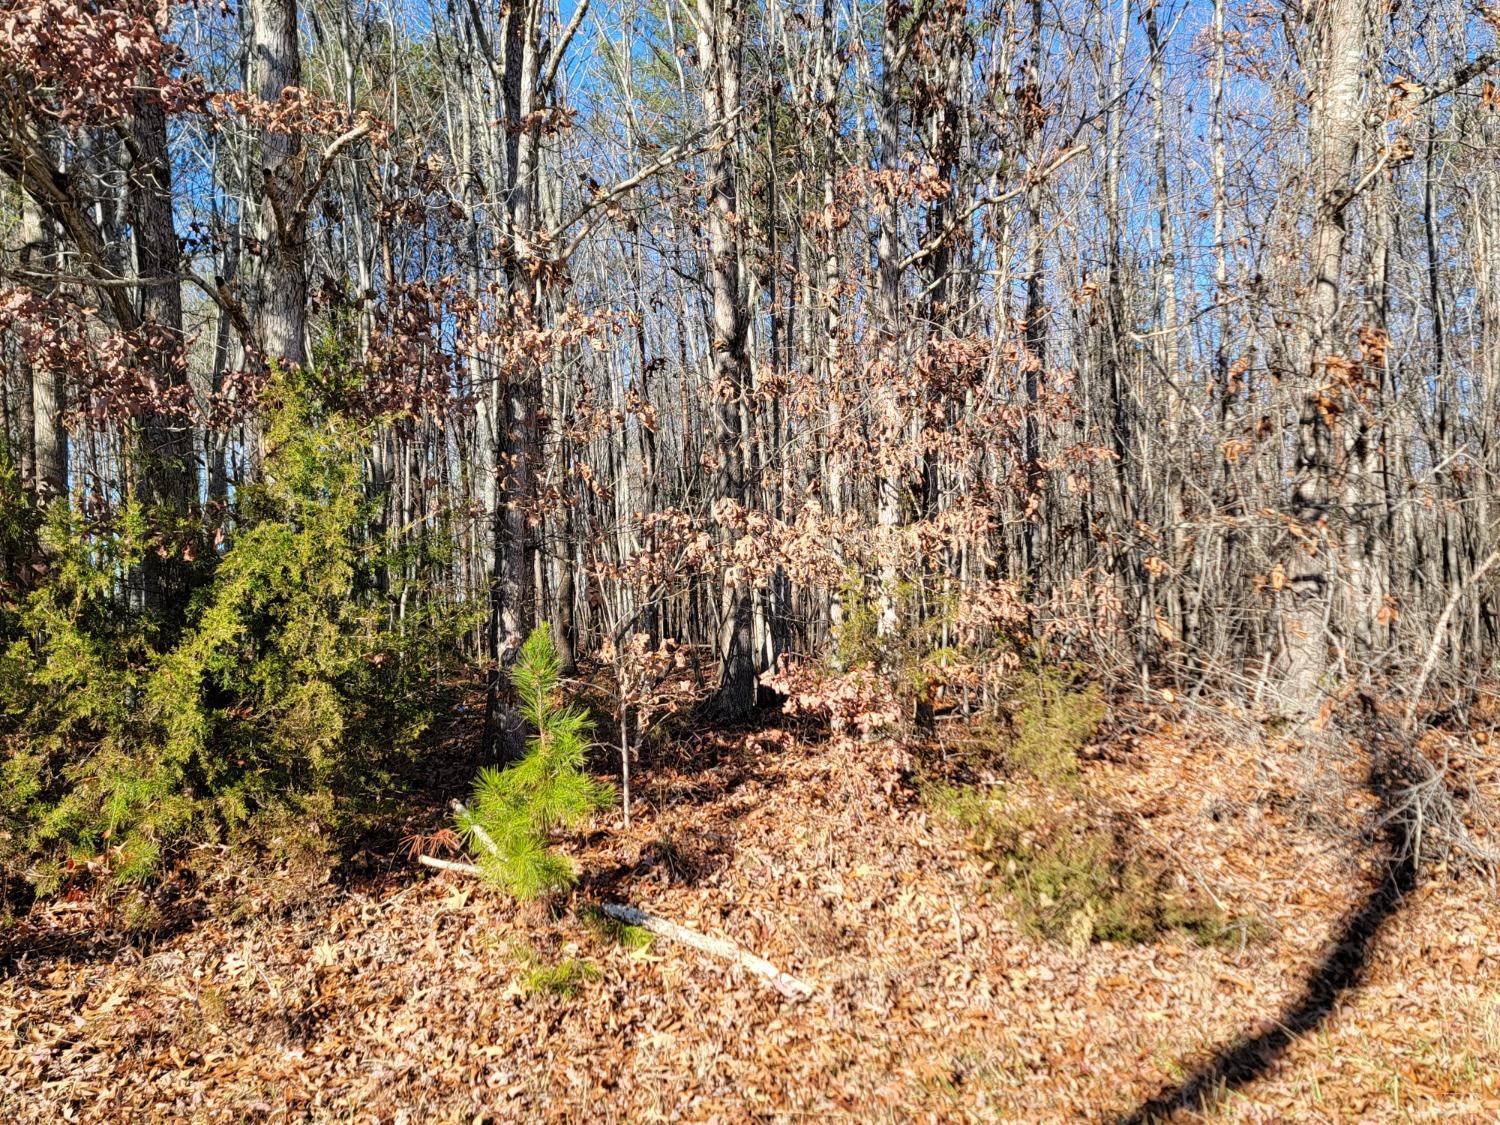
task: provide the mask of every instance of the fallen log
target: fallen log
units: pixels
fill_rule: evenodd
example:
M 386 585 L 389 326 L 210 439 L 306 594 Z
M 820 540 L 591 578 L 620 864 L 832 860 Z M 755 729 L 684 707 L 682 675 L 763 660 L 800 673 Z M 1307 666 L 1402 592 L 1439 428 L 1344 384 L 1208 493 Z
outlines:
M 793 999 L 806 998 L 814 992 L 813 986 L 780 970 L 773 963 L 747 952 L 728 940 L 711 937 L 627 905 L 607 903 L 601 907 L 605 914 L 621 922 L 642 927 L 652 933 L 740 965 L 749 971 L 766 979 L 782 994 Z

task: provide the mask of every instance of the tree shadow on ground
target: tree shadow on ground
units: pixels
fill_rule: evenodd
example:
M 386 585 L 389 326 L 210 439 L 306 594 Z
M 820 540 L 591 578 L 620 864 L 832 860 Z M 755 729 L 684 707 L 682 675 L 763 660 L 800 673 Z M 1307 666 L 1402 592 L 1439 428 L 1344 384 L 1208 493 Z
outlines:
M 1372 771 L 1370 785 L 1381 801 L 1383 826 L 1379 832 L 1381 859 L 1379 880 L 1353 910 L 1340 921 L 1325 955 L 1310 972 L 1298 997 L 1262 1030 L 1246 1033 L 1229 1043 L 1181 1082 L 1170 1084 L 1140 1106 L 1117 1120 L 1122 1125 L 1140 1125 L 1169 1120 L 1179 1112 L 1205 1112 L 1235 1090 L 1263 1076 L 1298 1038 L 1318 1028 L 1332 1015 L 1343 996 L 1363 982 L 1380 933 L 1417 882 L 1418 864 L 1410 819 L 1395 808 L 1401 781 L 1399 768 L 1382 762 Z
M 92 909 L 59 920 L 45 915 L 37 919 L 23 917 L 0 937 L 0 980 L 21 976 L 58 963 L 85 964 L 109 962 L 126 955 L 144 957 L 195 926 L 207 915 L 201 903 L 189 898 L 158 903 L 159 917 L 150 930 L 134 930 L 100 925 Z
M 682 715 L 675 724 L 663 727 L 637 748 L 632 769 L 643 789 L 659 805 L 701 805 L 719 799 L 766 771 L 766 757 L 751 745 L 756 735 L 796 730 L 796 726 L 776 708 L 764 706 L 735 721 L 714 719 L 709 712 Z

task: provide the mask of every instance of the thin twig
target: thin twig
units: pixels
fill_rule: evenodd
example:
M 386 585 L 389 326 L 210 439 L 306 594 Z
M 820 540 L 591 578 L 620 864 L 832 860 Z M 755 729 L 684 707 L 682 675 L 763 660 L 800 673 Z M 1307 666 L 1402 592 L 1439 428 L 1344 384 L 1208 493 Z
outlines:
M 1488 556 L 1453 590 L 1435 627 L 1430 648 L 1418 679 L 1409 696 L 1403 726 L 1408 733 L 1412 730 L 1418 705 L 1427 682 L 1438 660 L 1445 631 L 1461 597 L 1484 576 L 1490 568 L 1500 561 L 1500 547 Z

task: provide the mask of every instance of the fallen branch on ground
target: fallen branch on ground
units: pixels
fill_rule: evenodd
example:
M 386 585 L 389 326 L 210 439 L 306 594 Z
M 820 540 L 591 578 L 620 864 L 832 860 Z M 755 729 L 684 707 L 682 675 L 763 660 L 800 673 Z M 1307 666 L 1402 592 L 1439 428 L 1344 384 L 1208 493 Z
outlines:
M 813 986 L 780 970 L 772 963 L 747 952 L 728 940 L 711 937 L 627 905 L 608 903 L 601 906 L 605 914 L 621 922 L 642 927 L 657 935 L 735 963 L 766 979 L 784 995 L 790 998 L 805 998 L 813 994 Z
M 467 863 L 445 860 L 435 857 L 420 854 L 417 858 L 419 863 L 435 869 L 453 871 L 465 874 L 480 875 L 482 870 L 477 866 Z
M 782 994 L 793 999 L 807 998 L 814 992 L 813 986 L 782 971 L 769 961 L 747 952 L 728 940 L 711 937 L 627 905 L 608 903 L 602 905 L 603 912 L 616 920 L 641 927 L 652 933 L 736 964 L 766 979 Z M 481 875 L 481 869 L 477 865 L 420 855 L 417 861 L 427 867 L 469 875 Z M 479 841 L 493 851 L 494 844 L 482 835 Z

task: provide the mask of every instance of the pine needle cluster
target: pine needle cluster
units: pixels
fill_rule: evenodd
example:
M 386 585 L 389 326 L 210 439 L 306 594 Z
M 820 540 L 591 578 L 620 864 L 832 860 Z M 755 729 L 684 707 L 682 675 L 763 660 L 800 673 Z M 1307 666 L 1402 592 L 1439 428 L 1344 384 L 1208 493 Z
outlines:
M 576 878 L 571 862 L 548 846 L 553 831 L 574 826 L 614 800 L 613 786 L 590 777 L 583 769 L 593 723 L 581 708 L 561 701 L 562 664 L 547 625 L 542 624 L 526 639 L 510 677 L 519 700 L 521 713 L 533 731 L 522 760 L 506 768 L 486 767 L 476 778 L 472 806 L 459 819 L 459 828 L 475 845 L 486 877 L 519 898 L 531 898 L 570 886 Z

